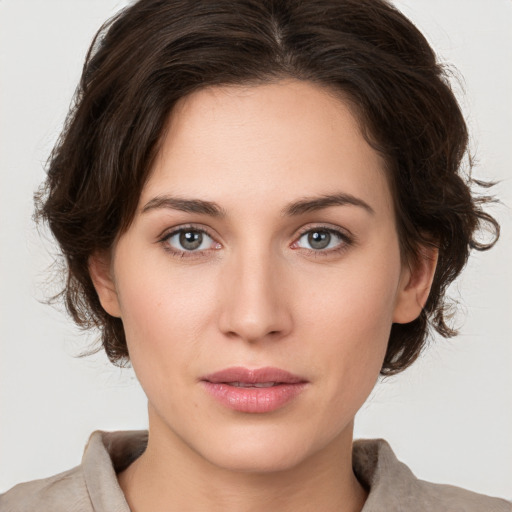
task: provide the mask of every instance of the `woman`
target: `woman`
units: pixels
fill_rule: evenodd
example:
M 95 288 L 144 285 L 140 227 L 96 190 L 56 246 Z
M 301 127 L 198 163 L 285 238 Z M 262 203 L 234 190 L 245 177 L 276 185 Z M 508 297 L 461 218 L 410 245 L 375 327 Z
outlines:
M 511 510 L 506 501 L 418 481 L 395 457 L 383 441 L 353 442 L 353 419 L 380 375 L 397 373 L 415 362 L 431 326 L 446 337 L 454 333 L 445 320 L 444 291 L 463 268 L 470 250 L 491 247 L 475 239 L 476 230 L 488 224 L 498 233 L 498 226 L 473 197 L 459 170 L 468 140 L 464 120 L 430 48 L 417 29 L 388 4 L 378 1 L 306 2 L 162 2 L 142 0 L 123 12 L 105 28 L 91 48 L 73 112 L 51 159 L 47 184 L 39 199 L 39 214 L 48 222 L 65 255 L 69 271 L 65 295 L 67 307 L 79 325 L 100 327 L 105 350 L 113 363 L 131 362 L 149 401 L 149 433 L 93 434 L 80 467 L 50 479 L 18 486 L 0 498 L 7 509 L 90 510 L 327 510 Z

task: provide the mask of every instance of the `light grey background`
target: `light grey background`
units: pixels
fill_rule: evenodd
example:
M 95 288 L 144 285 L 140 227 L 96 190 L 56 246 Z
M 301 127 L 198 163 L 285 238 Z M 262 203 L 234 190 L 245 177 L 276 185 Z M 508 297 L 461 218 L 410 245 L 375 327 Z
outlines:
M 21 481 L 47 476 L 78 464 L 89 433 L 96 429 L 121 429 L 144 428 L 146 424 L 145 400 L 131 371 L 113 368 L 102 354 L 85 359 L 74 358 L 94 339 L 80 334 L 63 314 L 37 301 L 58 285 L 48 277 L 47 269 L 55 249 L 44 232 L 38 235 L 32 221 L 32 194 L 44 177 L 43 165 L 59 132 L 81 70 L 84 54 L 97 27 L 125 3 L 119 0 L 0 0 L 0 409 L 0 492 Z M 503 225 L 502 241 L 492 252 L 475 255 L 451 295 L 463 297 L 462 334 L 453 341 L 436 340 L 419 362 L 404 374 L 379 384 L 356 420 L 356 437 L 384 437 L 420 478 L 463 486 L 484 493 L 512 499 L 512 221 L 510 207 L 512 203 L 512 2 L 508 0 L 396 0 L 396 4 L 423 30 L 443 60 L 455 64 L 465 81 L 453 83 L 459 94 L 465 89 L 462 105 L 468 118 L 479 163 L 475 173 L 480 178 L 502 180 L 495 190 L 505 204 L 493 210 Z

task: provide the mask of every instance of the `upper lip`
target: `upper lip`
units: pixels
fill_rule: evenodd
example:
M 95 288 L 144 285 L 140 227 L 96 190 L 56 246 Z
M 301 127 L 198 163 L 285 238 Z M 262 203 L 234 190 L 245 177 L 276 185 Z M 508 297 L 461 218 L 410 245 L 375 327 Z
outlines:
M 277 383 L 294 384 L 307 382 L 307 380 L 299 376 L 293 374 L 285 370 L 273 367 L 266 367 L 254 369 L 250 369 L 242 367 L 230 367 L 202 377 L 201 380 L 213 383 L 221 383 L 240 382 L 252 384 L 272 382 Z

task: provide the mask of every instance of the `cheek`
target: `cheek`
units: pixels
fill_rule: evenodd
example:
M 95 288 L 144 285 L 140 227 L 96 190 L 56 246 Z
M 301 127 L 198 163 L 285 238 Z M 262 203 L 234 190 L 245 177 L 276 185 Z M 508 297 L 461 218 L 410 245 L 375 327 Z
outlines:
M 392 322 L 400 276 L 400 267 L 399 258 L 389 257 L 384 261 L 379 258 L 374 261 L 355 260 L 326 272 L 319 280 L 316 275 L 314 287 L 310 279 L 306 277 L 301 284 L 302 291 L 297 296 L 308 297 L 302 306 L 303 314 L 310 317 L 309 323 L 318 328 L 338 332 L 341 340 L 357 340 L 358 348 L 387 341 Z
M 302 315 L 308 328 L 311 337 L 317 341 L 316 348 L 319 364 L 324 364 L 324 372 L 335 401 L 345 400 L 362 404 L 373 387 L 378 377 L 385 354 L 391 328 L 400 274 L 400 259 L 395 250 L 395 246 L 391 246 L 386 259 L 378 255 L 367 260 L 362 259 L 348 263 L 335 269 L 321 281 L 312 293 L 311 283 L 303 282 L 304 292 L 297 294 L 310 298 L 301 305 Z
M 194 354 L 206 325 L 214 315 L 214 309 L 216 304 L 214 287 L 208 283 L 206 274 L 198 268 L 196 272 L 180 272 L 167 263 L 160 260 L 150 263 L 136 272 L 137 278 L 125 279 L 118 289 L 118 293 L 124 328 L 131 360 L 135 370 L 140 377 L 156 368 L 161 368 L 163 376 L 172 369 L 174 374 L 194 359 Z M 119 273 L 126 273 L 129 269 L 119 267 Z
M 346 283 L 343 293 L 338 293 L 332 302 L 318 302 L 315 308 L 318 313 L 317 318 L 311 321 L 311 333 L 317 343 L 310 359 L 316 363 L 315 373 L 321 376 L 323 393 L 321 403 L 318 404 L 316 421 L 326 440 L 336 436 L 351 422 L 370 394 L 379 376 L 386 351 L 391 325 L 392 308 L 377 292 L 376 288 L 367 288 L 358 286 L 354 289 Z
M 347 285 L 344 294 L 331 302 L 318 301 L 315 308 L 318 312 L 317 320 L 312 319 L 311 324 L 319 342 L 318 346 L 323 354 L 322 360 L 325 370 L 325 374 L 331 378 L 331 385 L 340 387 L 346 396 L 358 397 L 370 392 L 379 374 L 386 350 L 392 322 L 392 307 L 390 307 L 391 297 L 386 300 L 376 292 L 375 288 L 371 291 L 358 286 L 353 293 L 349 293 L 352 289 Z

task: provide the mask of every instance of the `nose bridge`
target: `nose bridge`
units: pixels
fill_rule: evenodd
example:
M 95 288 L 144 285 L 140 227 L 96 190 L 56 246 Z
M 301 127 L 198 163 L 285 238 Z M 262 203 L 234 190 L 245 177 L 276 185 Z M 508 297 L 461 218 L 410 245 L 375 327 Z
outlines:
M 224 270 L 224 295 L 222 299 L 222 309 L 220 317 L 220 328 L 225 334 L 253 342 L 269 336 L 275 338 L 287 334 L 291 328 L 291 315 L 282 284 L 280 280 L 283 276 L 279 257 L 267 248 L 257 247 L 253 244 L 247 244 L 231 254 Z

